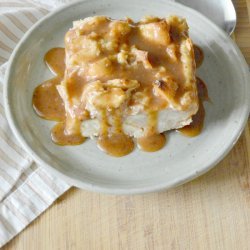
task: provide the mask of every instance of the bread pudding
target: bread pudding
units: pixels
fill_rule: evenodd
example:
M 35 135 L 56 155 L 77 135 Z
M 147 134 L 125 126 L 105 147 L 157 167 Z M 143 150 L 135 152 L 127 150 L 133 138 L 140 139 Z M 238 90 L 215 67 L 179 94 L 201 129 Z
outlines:
M 196 68 L 194 48 L 188 32 L 188 26 L 185 19 L 175 16 L 171 16 L 167 18 L 145 17 L 138 22 L 135 22 L 129 18 L 122 20 L 114 20 L 104 16 L 96 16 L 73 22 L 73 27 L 65 34 L 65 49 L 54 51 L 47 54 L 47 59 L 54 60 L 56 53 L 61 53 L 61 63 L 47 63 L 57 76 L 54 80 L 56 84 L 51 83 L 59 96 L 60 102 L 58 110 L 63 110 L 60 119 L 53 119 L 61 122 L 52 131 L 52 138 L 56 143 L 65 145 L 78 144 L 82 143 L 86 137 L 97 138 L 99 147 L 109 154 L 116 156 L 121 156 L 130 153 L 134 147 L 133 140 L 137 140 L 139 147 L 145 151 L 157 151 L 165 145 L 165 138 L 162 133 L 169 130 L 182 128 L 192 123 L 192 118 L 198 111 L 200 104 L 196 81 Z M 33 104 L 38 114 L 39 110 L 33 96 Z M 38 96 L 38 88 L 33 95 Z

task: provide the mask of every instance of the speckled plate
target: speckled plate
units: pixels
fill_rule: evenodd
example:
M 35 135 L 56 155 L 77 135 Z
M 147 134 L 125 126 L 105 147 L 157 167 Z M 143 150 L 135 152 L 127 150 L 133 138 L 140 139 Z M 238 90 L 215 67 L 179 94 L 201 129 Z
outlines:
M 35 25 L 24 37 L 17 47 L 12 55 L 10 65 L 6 75 L 4 91 L 5 105 L 7 117 L 12 130 L 21 144 L 34 159 L 48 170 L 65 179 L 73 185 L 86 189 L 101 192 L 120 194 L 126 194 L 150 192 L 172 187 L 188 181 L 198 176 L 212 168 L 226 155 L 236 142 L 244 127 L 249 113 L 249 77 L 248 68 L 242 54 L 232 40 L 222 31 L 206 18 L 195 11 L 176 3 L 159 0 L 154 1 L 136 0 L 117 1 L 113 0 L 89 0 L 75 3 L 62 8 L 48 15 Z M 194 138 L 187 138 L 175 132 L 168 133 L 168 143 L 164 149 L 155 153 L 145 153 L 136 149 L 131 155 L 120 158 L 113 158 L 100 151 L 92 139 L 79 146 L 63 147 L 53 144 L 50 137 L 50 129 L 55 123 L 40 119 L 33 111 L 31 103 L 33 90 L 40 83 L 52 76 L 43 62 L 43 55 L 52 47 L 63 46 L 64 33 L 72 26 L 72 21 L 94 15 L 105 15 L 115 18 L 123 18 L 129 16 L 136 20 L 148 14 L 162 17 L 174 14 L 187 18 L 190 28 L 190 34 L 194 42 L 203 48 L 205 55 L 205 61 L 197 73 L 207 84 L 212 103 L 206 103 L 205 108 L 207 113 L 204 130 L 201 135 Z

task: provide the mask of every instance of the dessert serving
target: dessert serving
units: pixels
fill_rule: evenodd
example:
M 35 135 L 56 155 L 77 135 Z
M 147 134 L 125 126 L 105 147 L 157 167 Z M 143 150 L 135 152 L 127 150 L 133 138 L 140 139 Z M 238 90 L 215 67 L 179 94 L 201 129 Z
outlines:
M 34 90 L 33 99 L 33 106 L 37 114 L 44 119 L 53 120 L 58 122 L 51 131 L 52 140 L 58 145 L 78 145 L 84 142 L 86 137 L 97 138 L 97 144 L 104 152 L 117 157 L 126 155 L 133 151 L 135 141 L 143 151 L 153 152 L 161 149 L 165 144 L 166 138 L 163 132 L 175 129 L 186 135 L 195 136 L 201 132 L 205 113 L 202 101 L 208 100 L 207 89 L 202 80 L 196 77 L 196 67 L 201 65 L 203 58 L 202 50 L 198 47 L 193 45 L 188 33 L 188 26 L 185 19 L 174 16 L 168 18 L 146 17 L 138 22 L 134 22 L 130 19 L 122 20 L 113 20 L 104 16 L 96 16 L 73 22 L 73 27 L 65 34 L 65 48 L 52 48 L 45 56 L 45 61 L 50 69 L 56 76 L 40 85 Z

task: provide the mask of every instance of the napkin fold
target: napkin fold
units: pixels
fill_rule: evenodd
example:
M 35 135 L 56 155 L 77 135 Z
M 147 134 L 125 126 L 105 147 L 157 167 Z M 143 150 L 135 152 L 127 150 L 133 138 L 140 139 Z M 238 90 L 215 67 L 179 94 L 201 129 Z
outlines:
M 8 60 L 15 46 L 27 30 L 36 22 L 54 8 L 67 2 L 62 0 L 53 0 L 49 1 L 43 0 L 15 0 L 11 1 L 7 0 L 0 0 L 0 248 L 21 231 L 52 204 L 60 195 L 71 187 L 63 180 L 57 178 L 49 173 L 44 169 L 33 161 L 21 147 L 12 133 L 9 127 L 5 116 L 3 100 L 3 88 L 5 71 L 8 66 Z

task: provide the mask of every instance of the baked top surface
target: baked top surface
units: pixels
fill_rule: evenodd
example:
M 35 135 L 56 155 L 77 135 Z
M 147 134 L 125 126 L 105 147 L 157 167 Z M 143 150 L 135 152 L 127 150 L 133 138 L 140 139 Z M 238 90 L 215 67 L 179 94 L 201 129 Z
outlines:
M 185 20 L 174 16 L 164 19 L 153 17 L 145 17 L 139 22 L 134 22 L 130 19 L 122 20 L 112 20 L 103 16 L 97 16 L 74 22 L 73 28 L 68 31 L 65 37 L 66 67 L 64 78 L 61 85 L 64 92 L 64 101 L 68 103 L 65 110 L 78 119 L 84 119 L 87 111 L 93 119 L 102 111 L 119 109 L 122 115 L 133 115 L 143 112 L 159 111 L 168 108 L 183 111 L 192 109 L 192 115 L 198 110 L 198 101 L 195 80 L 195 67 L 193 46 L 188 34 L 188 27 Z

